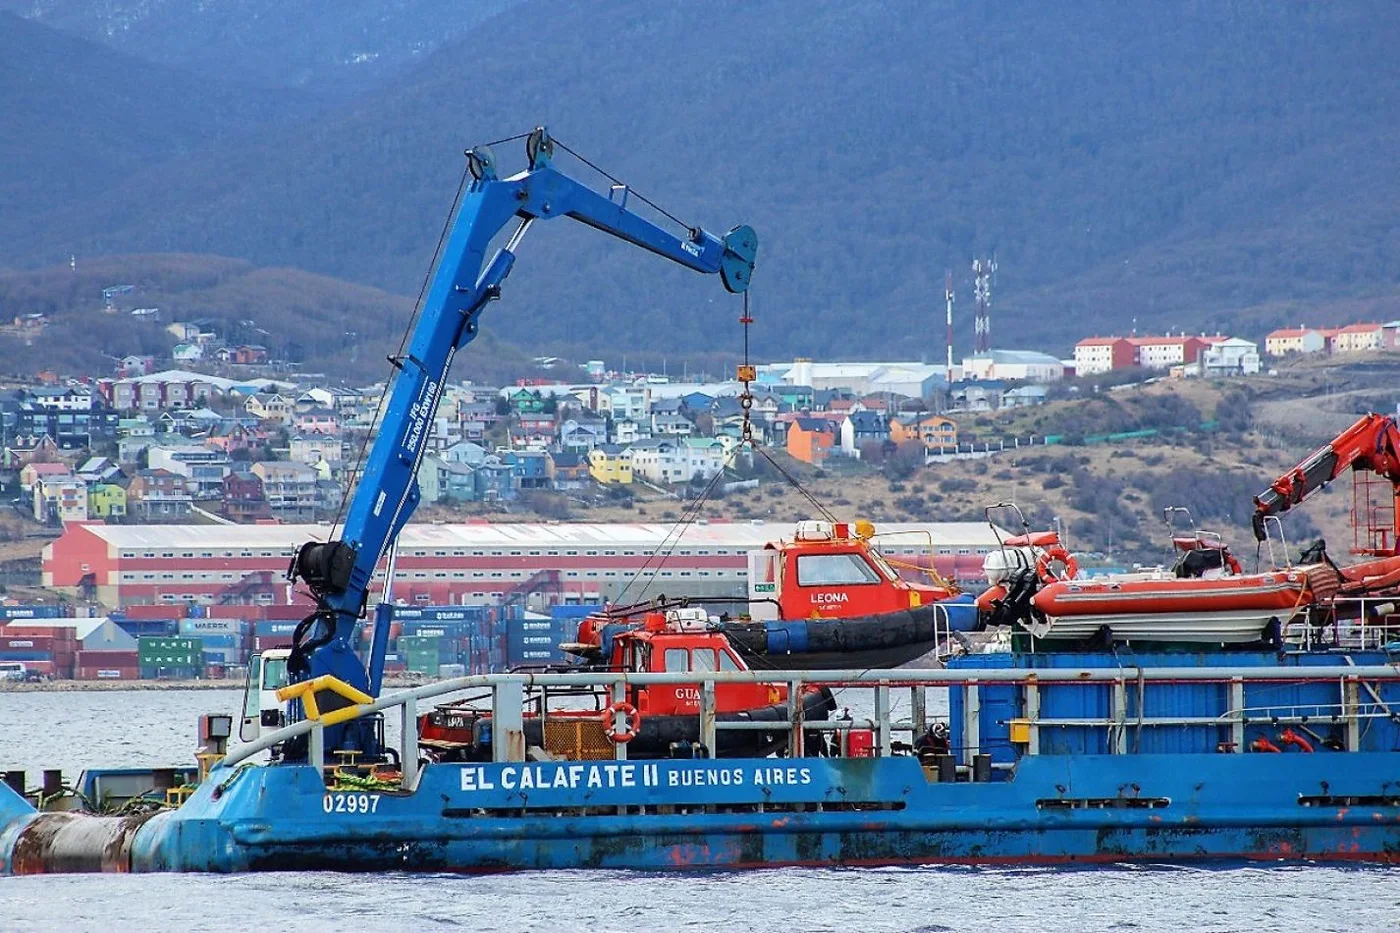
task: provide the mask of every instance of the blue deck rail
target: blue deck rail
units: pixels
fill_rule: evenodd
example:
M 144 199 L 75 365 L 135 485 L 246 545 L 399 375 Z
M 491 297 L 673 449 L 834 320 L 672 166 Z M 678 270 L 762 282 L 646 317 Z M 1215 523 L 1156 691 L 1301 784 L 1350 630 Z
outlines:
M 494 762 L 526 761 L 524 726 L 527 693 L 592 687 L 622 701 L 630 686 L 697 684 L 699 691 L 699 731 L 701 744 L 714 749 L 716 733 L 723 729 L 792 730 L 790 755 L 801 756 L 804 733 L 870 729 L 874 734 L 874 756 L 890 756 L 895 734 L 919 735 L 928 724 L 928 690 L 947 690 L 956 748 L 965 767 L 986 747 L 990 730 L 1012 735 L 1020 755 L 1043 754 L 1042 731 L 1056 729 L 1101 732 L 1105 752 L 1121 754 L 1131 751 L 1129 733 L 1168 727 L 1208 727 L 1230 736 L 1220 751 L 1245 752 L 1246 729 L 1314 723 L 1345 730 L 1346 750 L 1360 750 L 1369 723 L 1380 722 L 1394 730 L 1400 720 L 1400 666 L 1393 664 L 1354 665 L 1348 660 L 1330 665 L 1053 667 L 994 667 L 941 670 L 625 673 L 514 673 L 460 677 L 402 691 L 340 712 L 340 719 L 398 710 L 400 724 L 399 747 L 405 789 L 414 787 L 418 758 L 418 713 L 422 702 L 471 691 L 489 695 Z M 777 722 L 722 721 L 716 718 L 715 686 L 734 682 L 787 687 L 789 697 L 801 697 L 804 687 L 819 686 L 866 695 L 870 716 L 803 722 L 801 703 L 789 702 L 787 719 Z M 317 717 L 297 722 L 234 750 L 217 768 L 231 769 L 280 744 L 307 733 L 311 764 L 325 765 L 324 723 Z M 1208 688 L 1208 696 L 1221 698 L 1212 712 L 1149 712 L 1148 689 L 1170 689 L 1172 685 Z M 1085 704 L 1075 716 L 1042 708 L 1048 691 L 1066 693 L 1065 688 L 1081 688 L 1106 698 L 1106 705 Z M 892 696 L 908 692 L 907 714 L 895 719 Z M 1246 701 L 1247 689 L 1274 691 L 1271 699 Z M 617 744 L 614 755 L 625 761 L 626 744 Z M 999 689 L 995 710 L 990 695 Z

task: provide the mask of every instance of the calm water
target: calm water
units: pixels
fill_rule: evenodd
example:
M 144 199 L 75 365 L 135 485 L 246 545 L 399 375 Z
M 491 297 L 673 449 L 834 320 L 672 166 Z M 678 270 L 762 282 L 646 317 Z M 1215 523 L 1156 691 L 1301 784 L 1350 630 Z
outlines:
M 247 876 L 77 876 L 0 879 L 0 931 L 141 931 L 422 930 L 721 931 L 1046 931 L 1295 931 L 1308 933 L 1400 929 L 1400 879 L 1389 869 L 1302 868 L 1128 868 L 1085 870 L 993 870 L 926 868 L 861 870 L 781 870 L 677 877 L 636 873 L 561 872 L 479 877 L 391 875 L 364 877 L 305 872 Z M 190 760 L 197 714 L 235 711 L 240 695 L 233 691 L 203 691 L 0 694 L 0 769 L 25 767 L 35 782 L 44 767 L 63 767 L 72 777 L 85 763 L 167 765 Z

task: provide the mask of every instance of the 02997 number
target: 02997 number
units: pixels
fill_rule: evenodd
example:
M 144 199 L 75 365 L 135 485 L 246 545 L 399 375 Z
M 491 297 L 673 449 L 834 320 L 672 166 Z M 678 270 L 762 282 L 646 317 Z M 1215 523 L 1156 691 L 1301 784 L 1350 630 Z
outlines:
M 362 814 L 371 814 L 376 813 L 382 795 L 377 794 L 355 793 L 336 793 L 325 795 L 323 799 L 323 810 L 327 813 Z

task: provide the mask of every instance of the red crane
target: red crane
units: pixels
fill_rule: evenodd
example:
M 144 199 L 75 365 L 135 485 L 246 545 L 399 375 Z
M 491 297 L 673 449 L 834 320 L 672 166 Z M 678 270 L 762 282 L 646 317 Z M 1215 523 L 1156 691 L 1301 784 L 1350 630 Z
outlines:
M 1400 450 L 1400 427 L 1393 416 L 1369 413 L 1277 479 L 1255 499 L 1256 509 L 1252 522 L 1256 540 L 1266 540 L 1265 520 L 1270 516 L 1288 511 L 1351 468 L 1354 481 L 1353 524 L 1355 538 L 1353 552 L 1360 555 L 1392 556 L 1397 554 L 1397 543 L 1400 539 Z M 1372 485 L 1384 485 L 1377 478 L 1390 483 L 1378 502 L 1372 498 Z

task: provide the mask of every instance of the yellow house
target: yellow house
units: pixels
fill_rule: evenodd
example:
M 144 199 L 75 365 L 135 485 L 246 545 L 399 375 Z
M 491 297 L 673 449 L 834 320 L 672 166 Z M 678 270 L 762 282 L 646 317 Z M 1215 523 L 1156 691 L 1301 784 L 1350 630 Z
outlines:
M 897 444 L 912 440 L 920 441 L 926 449 L 931 450 L 943 447 L 956 447 L 958 440 L 958 430 L 956 422 L 944 416 L 931 414 L 920 416 L 914 416 L 892 420 L 890 424 L 890 439 Z
M 632 452 L 630 448 L 624 448 L 617 445 L 603 445 L 593 448 L 589 453 L 589 472 L 591 477 L 600 484 L 631 484 L 633 480 Z
M 88 488 L 88 513 L 90 518 L 119 521 L 125 518 L 127 511 L 127 499 L 126 492 L 122 487 L 115 484 L 95 484 Z

